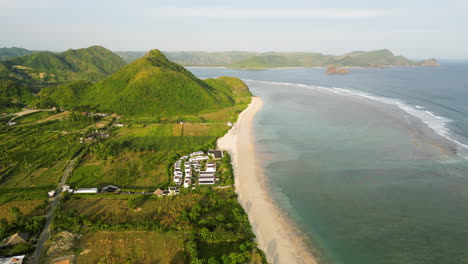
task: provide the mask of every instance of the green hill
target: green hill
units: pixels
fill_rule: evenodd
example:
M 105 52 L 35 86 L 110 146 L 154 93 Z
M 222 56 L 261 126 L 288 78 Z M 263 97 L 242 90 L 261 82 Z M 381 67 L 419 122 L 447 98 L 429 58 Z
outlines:
M 6 62 L 10 64 L 26 73 L 33 78 L 39 81 L 50 82 L 60 82 L 83 79 L 94 81 L 101 80 L 113 73 L 125 65 L 125 63 L 120 57 L 109 50 L 99 46 L 93 46 L 88 48 L 75 50 L 71 49 L 61 53 L 57 54 L 50 52 L 36 52 L 25 56 L 13 58 Z
M 106 79 L 94 85 L 86 82 L 77 82 L 43 89 L 38 96 L 39 100 L 48 103 L 52 102 L 56 105 L 70 107 L 86 107 L 105 112 L 113 112 L 133 116 L 156 116 L 165 117 L 206 112 L 217 110 L 234 105 L 238 97 L 250 95 L 247 86 L 237 78 L 225 77 L 203 81 L 197 78 L 190 72 L 180 65 L 170 61 L 158 50 L 152 50 L 143 57 L 124 67 Z
M 4 61 L 9 59 L 11 58 L 23 56 L 33 53 L 33 51 L 27 50 L 28 49 L 13 47 L 9 48 L 3 47 L 5 48 L 0 48 L 0 61 Z
M 46 87 L 42 89 L 38 94 L 32 105 L 33 107 L 42 109 L 46 108 L 50 108 L 53 106 L 59 106 L 64 107 L 70 109 L 76 109 L 85 106 L 83 106 L 82 102 L 89 90 L 93 83 L 88 81 L 75 81 L 65 84 L 56 86 Z
M 380 67 L 403 66 L 438 66 L 438 62 L 434 59 L 417 62 L 408 59 L 402 56 L 396 56 L 390 51 L 386 49 L 381 50 L 369 51 L 357 51 L 338 56 L 326 55 L 318 53 L 294 52 L 285 52 L 281 53 L 277 52 L 265 53 L 258 55 L 233 63 L 228 66 L 231 68 L 267 68 L 290 67 L 326 67 L 330 66 L 341 67 Z
M 33 87 L 34 86 L 30 85 L 31 80 L 28 76 L 23 74 L 6 63 L 0 61 L 0 110 L 7 108 L 17 108 L 21 107 L 30 102 L 33 98 Z

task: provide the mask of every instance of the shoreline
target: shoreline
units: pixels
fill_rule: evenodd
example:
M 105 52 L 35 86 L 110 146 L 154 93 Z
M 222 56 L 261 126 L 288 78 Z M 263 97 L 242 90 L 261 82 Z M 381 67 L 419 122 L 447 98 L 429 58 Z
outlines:
M 252 101 L 246 109 L 239 115 L 238 122 L 221 138 L 217 142 L 219 148 L 229 152 L 232 158 L 233 168 L 235 176 L 235 185 L 239 202 L 247 213 L 255 235 L 258 247 L 264 251 L 267 259 L 270 263 L 286 263 L 290 264 L 297 263 L 303 264 L 307 263 L 316 264 L 317 262 L 310 249 L 292 221 L 286 216 L 276 204 L 269 193 L 265 181 L 265 176 L 257 161 L 253 133 L 253 121 L 256 114 L 263 106 L 263 102 L 260 97 L 252 97 Z

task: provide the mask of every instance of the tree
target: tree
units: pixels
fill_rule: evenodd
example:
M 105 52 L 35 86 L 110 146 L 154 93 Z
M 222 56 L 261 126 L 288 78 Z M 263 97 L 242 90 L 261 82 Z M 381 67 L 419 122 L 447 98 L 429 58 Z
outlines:
M 23 214 L 20 209 L 14 206 L 10 208 L 10 214 L 13 222 L 17 222 L 18 221 L 22 218 Z
M 1 218 L 0 221 L 0 241 L 5 236 L 8 229 L 8 223 L 6 219 L 5 218 Z

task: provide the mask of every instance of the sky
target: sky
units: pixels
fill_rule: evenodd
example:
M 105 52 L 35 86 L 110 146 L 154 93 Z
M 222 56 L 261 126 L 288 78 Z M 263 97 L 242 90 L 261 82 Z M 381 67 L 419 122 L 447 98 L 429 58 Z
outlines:
M 28 49 L 60 51 L 98 45 L 103 46 L 114 51 L 144 51 L 156 48 L 166 51 L 228 51 L 232 50 L 264 52 L 269 51 L 307 51 L 338 55 L 357 50 L 389 49 L 396 54 L 415 59 L 431 58 L 448 59 L 468 59 L 468 0 L 393 0 L 389 1 L 373 0 L 281 0 L 200 0 L 72 0 L 0 0 L 0 47 L 23 47 Z

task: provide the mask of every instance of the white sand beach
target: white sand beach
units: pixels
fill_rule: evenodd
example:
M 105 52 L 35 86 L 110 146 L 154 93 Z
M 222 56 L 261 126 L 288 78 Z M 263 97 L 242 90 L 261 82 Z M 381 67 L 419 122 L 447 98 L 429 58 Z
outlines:
M 260 97 L 253 97 L 251 104 L 240 115 L 238 121 L 226 135 L 218 140 L 218 147 L 229 152 L 232 158 L 235 175 L 235 184 L 236 190 L 239 196 L 239 201 L 247 213 L 257 239 L 258 247 L 264 251 L 270 263 L 285 263 L 289 264 L 300 263 L 318 263 L 304 241 L 288 218 L 284 216 L 280 210 L 275 204 L 267 191 L 263 172 L 256 159 L 253 131 L 253 122 L 255 114 L 261 109 L 263 102 Z

